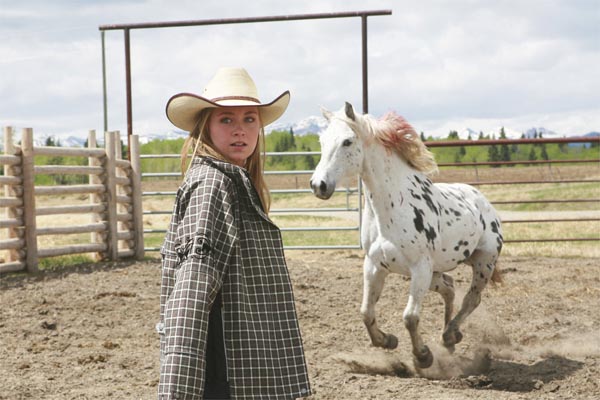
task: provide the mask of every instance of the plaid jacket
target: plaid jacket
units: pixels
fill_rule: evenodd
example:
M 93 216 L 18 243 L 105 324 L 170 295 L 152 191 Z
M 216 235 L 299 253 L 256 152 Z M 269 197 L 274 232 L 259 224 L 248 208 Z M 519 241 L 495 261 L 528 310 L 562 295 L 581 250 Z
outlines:
M 223 304 L 223 316 L 227 369 L 232 399 L 293 399 L 310 395 L 310 389 L 290 279 L 284 257 L 280 232 L 263 211 L 259 198 L 245 170 L 234 165 L 208 158 L 196 158 L 178 191 L 171 221 L 161 252 L 163 260 L 159 326 L 161 355 L 159 399 L 203 399 L 205 354 L 209 311 L 217 294 L 221 289 Z

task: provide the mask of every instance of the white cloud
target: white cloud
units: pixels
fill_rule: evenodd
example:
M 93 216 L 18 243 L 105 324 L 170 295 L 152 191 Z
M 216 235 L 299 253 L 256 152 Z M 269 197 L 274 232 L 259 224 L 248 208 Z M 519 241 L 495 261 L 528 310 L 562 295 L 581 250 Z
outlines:
M 520 130 L 542 125 L 557 132 L 580 133 L 600 129 L 600 75 L 595 71 L 600 63 L 600 19 L 597 1 L 504 1 L 498 2 L 425 0 L 417 3 L 406 1 L 383 1 L 329 0 L 318 2 L 240 1 L 95 1 L 76 3 L 68 1 L 29 1 L 15 6 L 13 1 L 0 0 L 0 115 L 0 125 L 30 126 L 46 132 L 81 132 L 102 127 L 102 97 L 99 25 L 116 23 L 166 21 L 385 9 L 392 8 L 393 15 L 368 18 L 369 82 L 369 111 L 378 115 L 392 108 L 432 133 L 471 128 L 479 131 L 505 126 Z M 337 110 L 347 99 L 359 109 L 362 97 L 359 18 L 131 31 L 134 128 L 140 132 L 157 132 L 173 129 L 164 116 L 164 104 L 172 94 L 183 91 L 200 91 L 219 65 L 243 65 L 253 74 L 264 99 L 271 99 L 285 89 L 292 90 L 292 104 L 283 118 L 290 122 L 318 113 L 321 105 Z M 125 129 L 125 99 L 123 31 L 106 31 L 106 47 L 110 129 Z

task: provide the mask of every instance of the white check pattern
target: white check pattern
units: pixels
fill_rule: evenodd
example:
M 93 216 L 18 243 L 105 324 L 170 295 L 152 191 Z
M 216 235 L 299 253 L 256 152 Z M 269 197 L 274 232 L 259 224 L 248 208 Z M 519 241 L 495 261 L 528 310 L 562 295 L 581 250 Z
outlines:
M 158 399 L 203 399 L 205 353 L 209 312 L 218 292 L 222 290 L 224 330 L 229 382 L 232 399 L 294 399 L 310 395 L 310 388 L 291 284 L 284 256 L 280 231 L 270 220 L 261 207 L 259 198 L 245 170 L 230 164 L 208 158 L 196 158 L 178 191 L 171 221 L 161 252 L 163 259 L 160 305 L 161 347 L 161 366 Z

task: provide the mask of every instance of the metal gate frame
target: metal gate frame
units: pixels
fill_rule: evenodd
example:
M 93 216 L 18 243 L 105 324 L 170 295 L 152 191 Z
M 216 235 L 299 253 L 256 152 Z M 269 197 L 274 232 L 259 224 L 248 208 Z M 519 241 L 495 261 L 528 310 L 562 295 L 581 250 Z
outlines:
M 150 29 L 180 27 L 251 23 L 303 20 L 361 17 L 361 30 L 362 40 L 361 44 L 362 64 L 362 113 L 368 113 L 368 71 L 367 48 L 367 17 L 374 16 L 392 15 L 392 10 L 374 10 L 368 11 L 306 14 L 241 18 L 214 19 L 181 21 L 123 24 L 100 25 L 102 49 L 103 100 L 104 114 L 104 132 L 108 131 L 107 97 L 106 82 L 105 43 L 105 31 L 114 30 L 123 30 L 124 34 L 126 93 L 128 150 L 130 146 L 130 137 L 133 131 L 132 108 L 131 69 L 130 36 L 130 31 L 136 29 Z M 127 158 L 131 158 L 129 153 Z

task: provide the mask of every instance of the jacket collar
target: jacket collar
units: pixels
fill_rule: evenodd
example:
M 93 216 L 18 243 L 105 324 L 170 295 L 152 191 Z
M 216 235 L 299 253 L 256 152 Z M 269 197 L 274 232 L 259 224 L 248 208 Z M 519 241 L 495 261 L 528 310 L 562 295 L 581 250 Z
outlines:
M 264 210 L 262 203 L 246 169 L 222 160 L 221 160 L 207 156 L 201 156 L 193 159 L 193 164 L 205 164 L 213 167 L 219 170 L 236 182 L 241 182 L 251 202 L 253 207 L 262 218 L 273 224 L 267 213 Z

